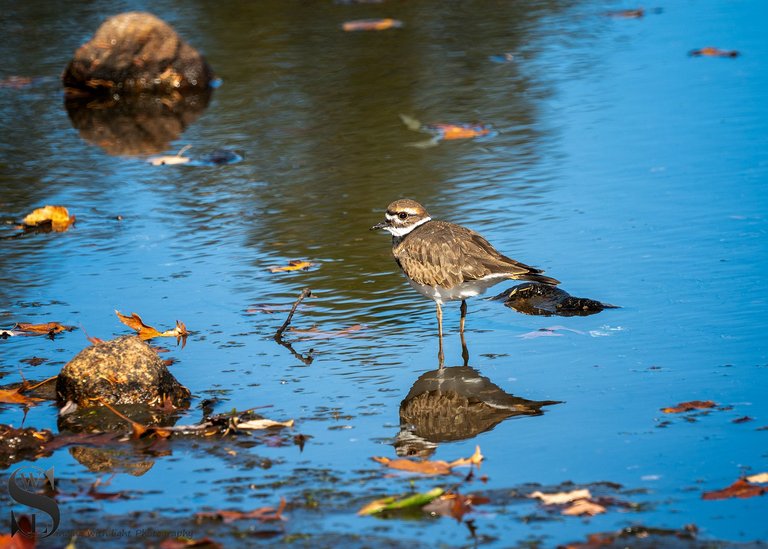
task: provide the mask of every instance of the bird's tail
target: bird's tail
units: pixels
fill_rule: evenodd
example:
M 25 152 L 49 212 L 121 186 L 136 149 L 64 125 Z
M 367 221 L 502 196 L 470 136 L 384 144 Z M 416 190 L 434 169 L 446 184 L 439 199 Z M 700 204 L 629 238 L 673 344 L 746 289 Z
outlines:
M 540 273 L 542 272 L 537 270 L 520 275 L 514 278 L 524 280 L 546 284 L 552 285 L 554 286 L 559 285 L 560 281 L 551 277 L 546 276 Z

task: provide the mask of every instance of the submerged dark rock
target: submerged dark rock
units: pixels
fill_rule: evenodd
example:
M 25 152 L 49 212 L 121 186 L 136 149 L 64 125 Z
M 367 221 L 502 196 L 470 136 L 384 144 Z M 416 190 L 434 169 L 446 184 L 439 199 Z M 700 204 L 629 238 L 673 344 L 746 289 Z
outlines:
M 530 282 L 518 285 L 508 289 L 492 299 L 503 300 L 505 305 L 525 314 L 547 316 L 586 316 L 598 313 L 607 308 L 618 308 L 617 306 L 604 303 L 591 299 L 574 297 L 560 288 L 550 285 Z
M 116 93 L 171 92 L 209 88 L 213 79 L 213 72 L 203 56 L 178 36 L 174 29 L 154 15 L 143 12 L 128 12 L 111 17 L 100 26 L 91 40 L 79 47 L 64 72 L 62 78 L 64 85 L 71 90 L 82 90 L 112 94 Z
M 100 399 L 112 404 L 142 404 L 151 406 L 160 404 L 167 395 L 175 406 L 181 406 L 190 396 L 190 391 L 176 380 L 153 349 L 136 336 L 123 336 L 113 340 L 96 344 L 83 350 L 64 366 L 58 377 L 56 388 L 57 398 L 60 404 L 70 400 L 83 407 L 96 404 Z

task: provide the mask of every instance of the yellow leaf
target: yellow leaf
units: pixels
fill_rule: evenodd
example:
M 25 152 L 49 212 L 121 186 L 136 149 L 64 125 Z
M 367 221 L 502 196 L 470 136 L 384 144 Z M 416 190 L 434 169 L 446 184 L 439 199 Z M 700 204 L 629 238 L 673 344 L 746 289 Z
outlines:
M 300 260 L 291 260 L 287 266 L 273 266 L 269 268 L 269 271 L 273 273 L 280 272 L 292 271 L 301 270 L 305 270 L 314 265 L 314 264 L 308 261 Z
M 43 224 L 50 223 L 54 231 L 61 232 L 66 231 L 75 221 L 75 216 L 71 216 L 66 208 L 62 206 L 55 206 L 47 205 L 42 208 L 36 209 L 27 215 L 22 222 L 24 226 L 35 227 Z
M 145 324 L 144 323 L 139 315 L 133 312 L 130 317 L 126 316 L 115 310 L 116 315 L 120 321 L 138 332 L 140 339 L 145 340 L 153 338 L 162 335 L 159 331 L 152 327 Z

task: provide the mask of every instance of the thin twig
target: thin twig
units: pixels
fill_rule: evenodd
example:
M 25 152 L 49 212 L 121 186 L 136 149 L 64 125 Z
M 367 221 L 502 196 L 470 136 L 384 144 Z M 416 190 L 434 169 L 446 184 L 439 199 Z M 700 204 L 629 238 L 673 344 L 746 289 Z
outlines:
M 304 288 L 295 303 L 293 305 L 285 321 L 281 327 L 277 331 L 275 335 L 275 339 L 279 341 L 290 323 L 295 312 L 299 304 L 307 297 L 312 296 L 310 288 Z

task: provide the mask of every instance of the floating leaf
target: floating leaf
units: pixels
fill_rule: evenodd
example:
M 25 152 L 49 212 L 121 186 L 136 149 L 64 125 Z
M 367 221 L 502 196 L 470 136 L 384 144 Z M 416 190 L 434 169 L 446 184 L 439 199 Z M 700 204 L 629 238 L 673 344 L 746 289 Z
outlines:
M 536 491 L 528 495 L 529 498 L 540 498 L 545 505 L 558 505 L 570 503 L 576 500 L 583 499 L 588 499 L 592 496 L 588 489 L 581 489 L 568 492 L 546 493 Z
M 280 272 L 284 272 L 300 270 L 304 270 L 308 269 L 315 264 L 308 261 L 302 260 L 292 260 L 285 266 L 275 266 L 269 267 L 269 271 L 273 273 Z
M 426 126 L 425 128 L 439 134 L 440 138 L 444 140 L 468 139 L 485 136 L 491 134 L 491 129 L 487 126 L 476 124 L 435 124 Z
M 358 511 L 357 515 L 372 515 L 383 511 L 396 510 L 417 507 L 421 507 L 427 504 L 444 493 L 443 488 L 435 488 L 427 492 L 415 494 L 399 499 L 393 496 L 377 499 L 365 505 Z
M 562 515 L 576 516 L 587 515 L 592 516 L 606 512 L 606 508 L 603 506 L 587 499 L 579 499 L 572 502 L 569 506 L 562 510 Z
M 66 207 L 46 205 L 46 206 L 34 210 L 26 216 L 22 222 L 23 226 L 28 227 L 38 227 L 49 224 L 54 231 L 59 232 L 64 232 L 74 223 L 76 219 L 74 215 L 70 215 Z
M 725 50 L 715 47 L 703 47 L 705 48 L 696 49 L 689 52 L 689 55 L 693 56 L 716 57 L 725 57 L 734 58 L 740 55 L 738 51 L 734 50 Z
M 661 411 L 665 413 L 679 413 L 702 409 L 707 409 L 715 407 L 716 403 L 710 400 L 704 401 L 695 400 L 695 401 L 682 402 L 673 407 L 662 408 Z
M 701 495 L 703 500 L 715 500 L 735 498 L 748 498 L 757 496 L 761 496 L 768 493 L 768 487 L 761 486 L 752 483 L 745 479 L 739 479 L 731 485 L 720 490 L 705 492 Z
M 279 507 L 276 509 L 272 507 L 264 507 L 246 512 L 226 510 L 221 510 L 210 512 L 202 512 L 194 514 L 197 522 L 207 519 L 218 520 L 228 524 L 237 520 L 250 519 L 255 519 L 263 522 L 287 520 L 282 514 L 286 506 L 286 499 L 281 497 Z
M 103 399 L 98 399 L 98 401 L 116 415 L 131 424 L 133 434 L 133 438 L 140 438 L 154 434 L 161 438 L 166 438 L 170 437 L 173 431 L 171 429 L 155 426 L 147 426 L 132 420 L 120 412 Z
M 452 468 L 460 466 L 475 465 L 479 466 L 483 459 L 479 446 L 477 446 L 474 454 L 468 458 L 461 458 L 449 463 L 449 462 L 437 460 L 435 461 L 415 461 L 407 459 L 399 459 L 391 460 L 385 457 L 372 457 L 373 460 L 386 466 L 393 469 L 416 473 L 431 475 L 446 475 L 451 473 Z
M 175 328 L 161 333 L 155 328 L 145 324 L 139 315 L 131 312 L 131 316 L 126 316 L 115 310 L 116 315 L 120 321 L 138 332 L 139 339 L 146 340 L 158 337 L 173 337 L 180 338 L 185 342 L 189 333 L 183 323 L 177 320 Z
M 218 549 L 222 549 L 223 546 L 210 538 L 205 537 L 200 539 L 182 538 L 166 539 L 161 542 L 158 549 L 182 549 L 195 548 Z
M 237 423 L 236 426 L 238 429 L 253 430 L 263 430 L 278 427 L 293 427 L 294 423 L 293 419 L 283 422 L 275 421 L 267 419 L 255 419 Z
M 36 334 L 48 334 L 48 335 L 60 333 L 66 331 L 71 331 L 75 329 L 74 327 L 63 325 L 57 322 L 49 322 L 41 324 L 21 323 L 17 323 L 14 327 L 14 329 L 24 332 Z
M 0 389 L 0 403 L 9 404 L 21 404 L 27 406 L 32 406 L 44 399 L 33 397 L 29 397 L 23 394 L 23 391 L 27 390 L 24 384 L 16 389 Z
M 370 19 L 354 20 L 343 23 L 342 28 L 343 30 L 348 32 L 353 31 L 377 31 L 395 28 L 401 28 L 403 25 L 402 21 L 390 18 L 384 18 L 380 19 Z

